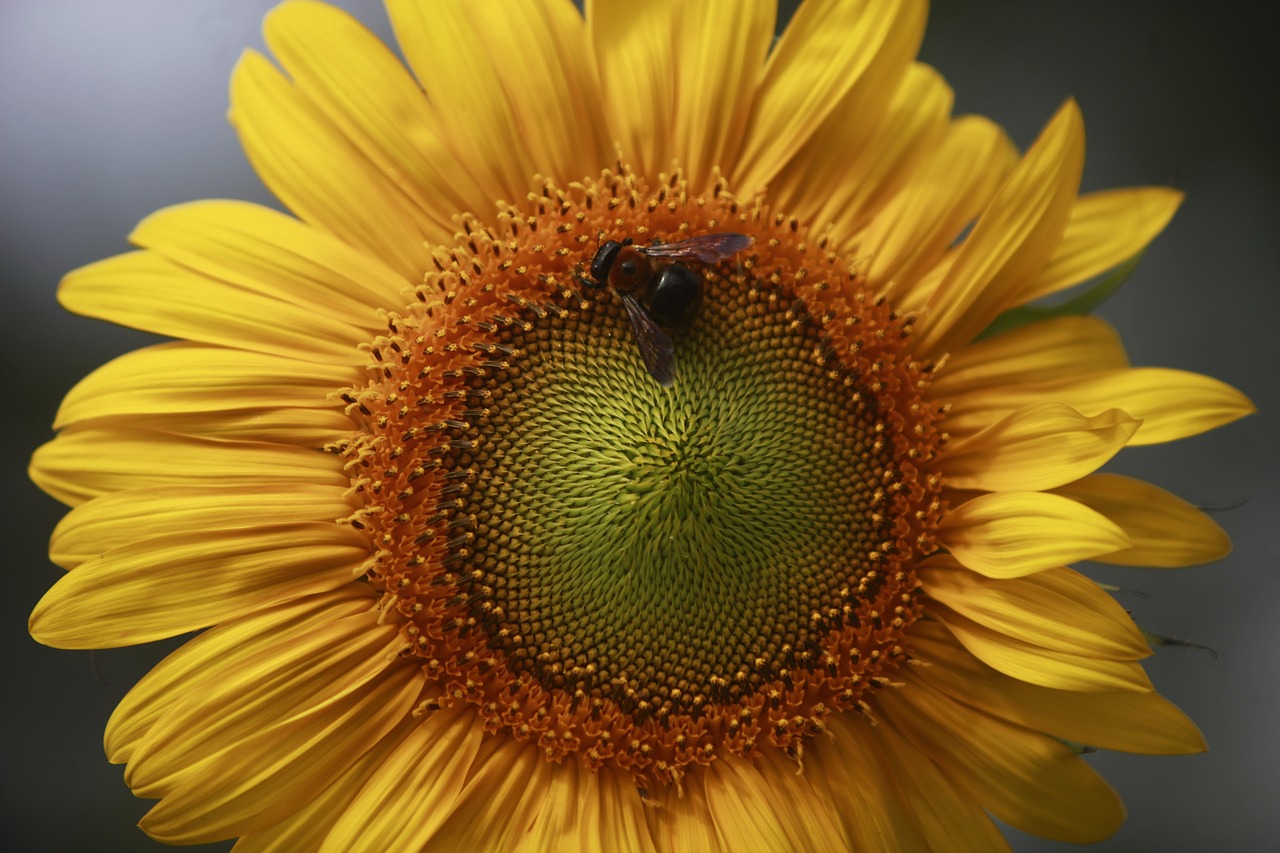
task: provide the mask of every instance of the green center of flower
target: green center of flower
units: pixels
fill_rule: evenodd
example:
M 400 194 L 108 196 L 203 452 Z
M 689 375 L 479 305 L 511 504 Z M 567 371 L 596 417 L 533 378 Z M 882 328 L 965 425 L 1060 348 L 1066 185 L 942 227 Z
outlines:
M 546 687 L 605 694 L 623 706 L 690 710 L 713 698 L 738 697 L 796 664 L 796 653 L 813 647 L 838 621 L 884 532 L 876 521 L 877 492 L 892 461 L 882 442 L 877 449 L 875 411 L 849 393 L 847 377 L 829 357 L 817 323 L 794 303 L 786 307 L 750 284 L 705 269 L 703 310 L 689 329 L 673 331 L 678 377 L 664 389 L 645 372 L 620 299 L 601 290 L 552 321 L 502 332 L 498 341 L 515 352 L 509 369 L 472 381 L 487 392 L 487 416 L 477 419 L 476 479 L 458 513 L 476 518 L 475 537 L 457 545 L 473 604 L 501 616 L 486 623 L 495 645 Z

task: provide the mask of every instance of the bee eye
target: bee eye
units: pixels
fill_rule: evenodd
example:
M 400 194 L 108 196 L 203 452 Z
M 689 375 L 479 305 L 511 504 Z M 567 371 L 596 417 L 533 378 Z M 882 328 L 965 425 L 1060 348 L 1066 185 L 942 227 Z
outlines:
M 638 263 L 633 259 L 626 259 L 620 265 L 620 270 L 621 274 L 628 277 L 636 275 L 639 271 Z
M 602 245 L 592 263 L 590 269 L 591 276 L 597 285 L 603 285 L 607 278 L 610 270 L 621 250 L 627 241 L 622 242 L 614 241 L 608 241 Z

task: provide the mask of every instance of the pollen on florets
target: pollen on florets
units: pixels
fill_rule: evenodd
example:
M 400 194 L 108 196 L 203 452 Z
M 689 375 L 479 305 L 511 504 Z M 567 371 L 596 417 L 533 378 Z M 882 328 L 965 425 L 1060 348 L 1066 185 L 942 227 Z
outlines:
M 910 356 L 911 321 L 862 289 L 855 269 L 795 219 L 735 199 L 719 181 L 704 195 L 691 195 L 678 171 L 650 188 L 621 167 L 564 189 L 548 182 L 522 204 L 505 207 L 492 228 L 463 217 L 454 247 L 438 250 L 412 307 L 388 318 L 387 333 L 370 343 L 372 381 L 342 397 L 364 430 L 341 449 L 377 559 L 368 579 L 381 593 L 385 615 L 401 624 L 407 650 L 441 692 L 440 702 L 473 705 L 490 731 L 538 744 L 552 762 L 573 759 L 630 772 L 640 788 L 678 781 L 690 765 L 774 748 L 796 757 L 830 713 L 865 710 L 867 692 L 884 688 L 904 661 L 903 632 L 922 612 L 912 565 L 933 546 L 942 486 L 923 473 L 941 443 L 935 407 L 922 399 L 931 368 Z M 694 235 L 728 232 L 752 237 L 750 248 L 714 264 L 695 264 L 704 304 L 690 328 L 670 330 L 677 373 L 666 389 L 646 371 L 620 294 L 583 281 L 597 250 L 608 240 L 669 243 Z

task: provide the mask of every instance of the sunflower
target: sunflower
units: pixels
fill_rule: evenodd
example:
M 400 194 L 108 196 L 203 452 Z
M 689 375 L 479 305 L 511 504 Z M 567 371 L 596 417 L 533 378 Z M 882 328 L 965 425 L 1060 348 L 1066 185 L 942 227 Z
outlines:
M 603 3 L 387 2 L 408 67 L 343 11 L 295 0 L 268 15 L 265 37 L 279 64 L 246 52 L 231 80 L 231 118 L 253 167 L 293 216 L 237 201 L 202 201 L 156 212 L 130 235 L 139 250 L 71 272 L 59 292 L 68 310 L 174 338 L 108 363 L 71 390 L 30 470 L 40 487 L 74 508 L 53 533 L 51 559 L 68 571 L 35 608 L 30 631 L 39 642 L 66 648 L 118 647 L 199 631 L 126 695 L 107 725 L 106 750 L 137 795 L 158 800 L 141 827 L 160 841 L 191 843 L 238 837 L 237 850 L 1005 850 L 993 817 L 1032 834 L 1081 843 L 1110 836 L 1125 817 L 1119 798 L 1080 756 L 1079 745 L 1160 755 L 1204 750 L 1198 730 L 1145 677 L 1145 636 L 1106 591 L 1067 565 L 1082 560 L 1162 568 L 1214 561 L 1230 549 L 1226 535 L 1200 511 L 1154 485 L 1098 470 L 1125 446 L 1169 442 L 1230 422 L 1254 410 L 1241 393 L 1204 375 L 1130 366 L 1116 332 L 1098 318 L 1037 303 L 1137 258 L 1182 200 L 1164 187 L 1078 194 L 1085 136 L 1078 106 L 1066 102 L 1024 154 L 986 118 L 951 116 L 951 90 L 915 58 L 924 25 L 924 2 L 805 2 L 776 41 L 772 3 Z

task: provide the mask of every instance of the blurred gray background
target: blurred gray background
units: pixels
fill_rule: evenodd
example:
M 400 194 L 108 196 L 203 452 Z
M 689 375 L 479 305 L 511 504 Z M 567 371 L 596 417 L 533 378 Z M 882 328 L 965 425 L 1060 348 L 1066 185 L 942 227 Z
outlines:
M 1166 183 L 1188 191 L 1188 201 L 1126 288 L 1101 311 L 1122 331 L 1135 364 L 1185 368 L 1217 376 L 1250 394 L 1263 413 L 1211 434 L 1171 445 L 1127 451 L 1112 469 L 1148 479 L 1201 505 L 1227 507 L 1217 515 L 1236 541 L 1235 554 L 1216 566 L 1181 571 L 1097 570 L 1093 576 L 1142 593 L 1121 598 L 1145 628 L 1217 650 L 1164 649 L 1149 664 L 1153 681 L 1203 727 L 1213 750 L 1205 756 L 1166 758 L 1100 754 L 1090 758 L 1126 798 L 1131 819 L 1102 851 L 1252 851 L 1278 849 L 1280 721 L 1280 549 L 1276 541 L 1279 469 L 1274 422 L 1280 407 L 1280 329 L 1280 169 L 1280 100 L 1272 31 L 1252 3 L 1233 0 L 1211 4 L 939 0 L 933 9 L 922 57 L 945 73 L 957 91 L 957 112 L 981 112 L 1004 124 L 1021 147 L 1027 145 L 1065 97 L 1075 95 L 1083 106 L 1089 139 L 1084 189 Z M 24 471 L 30 452 L 46 438 L 59 399 L 74 382 L 107 359 L 148 342 L 145 336 L 66 314 L 54 302 L 55 285 L 66 270 L 125 249 L 124 236 L 139 219 L 160 206 L 208 196 L 272 202 L 244 160 L 225 118 L 228 75 L 242 47 L 260 46 L 259 21 L 272 2 L 256 0 L 0 0 L 0 274 L 9 303 L 3 311 L 3 374 L 11 384 L 3 454 L 7 591 L 0 623 L 7 687 L 0 749 L 0 848 L 10 851 L 143 851 L 160 849 L 133 827 L 149 803 L 134 799 L 100 748 L 102 727 L 118 698 L 174 644 L 94 653 L 57 651 L 39 646 L 25 633 L 28 612 L 61 572 L 46 561 L 45 540 L 64 510 L 29 483 Z M 343 0 L 345 6 L 386 39 L 391 36 L 377 0 Z M 1071 849 L 1013 833 L 1015 848 L 1024 852 Z

